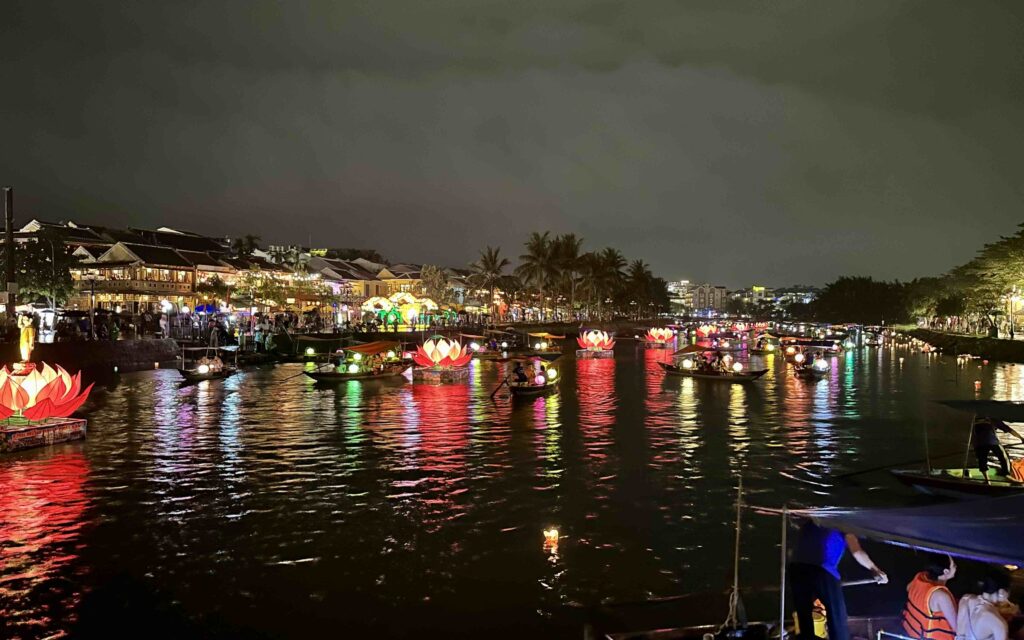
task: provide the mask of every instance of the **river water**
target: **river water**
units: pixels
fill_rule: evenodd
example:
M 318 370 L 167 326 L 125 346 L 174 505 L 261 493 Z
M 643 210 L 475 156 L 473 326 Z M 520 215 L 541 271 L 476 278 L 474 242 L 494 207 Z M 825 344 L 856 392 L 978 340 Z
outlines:
M 374 632 L 382 636 L 578 637 L 578 627 L 564 614 L 567 605 L 671 595 L 686 591 L 724 588 L 731 579 L 735 486 L 742 473 L 750 504 L 905 504 L 916 499 L 879 472 L 841 483 L 830 476 L 923 456 L 923 427 L 929 425 L 931 452 L 961 450 L 969 418 L 930 403 L 931 399 L 975 397 L 974 380 L 982 381 L 980 397 L 1021 398 L 1024 368 L 971 361 L 961 368 L 952 358 L 890 349 L 861 349 L 835 357 L 830 378 L 815 383 L 796 380 L 777 356 L 763 359 L 770 373 L 751 386 L 666 378 L 656 363 L 669 353 L 620 341 L 614 360 L 560 359 L 561 394 L 524 402 L 489 398 L 504 364 L 473 362 L 468 384 L 432 387 L 400 379 L 317 388 L 298 364 L 252 369 L 228 379 L 181 388 L 178 372 L 166 369 L 123 375 L 96 393 L 87 408 L 89 440 L 0 458 L 0 613 L 3 637 L 85 637 L 116 629 L 146 630 L 137 637 L 283 637 Z M 742 576 L 746 584 L 770 584 L 778 575 L 778 520 L 750 514 L 744 528 Z M 900 583 L 910 577 L 890 548 L 870 547 Z M 559 529 L 557 549 L 544 548 L 543 530 Z M 707 622 L 720 622 L 725 610 L 707 612 Z

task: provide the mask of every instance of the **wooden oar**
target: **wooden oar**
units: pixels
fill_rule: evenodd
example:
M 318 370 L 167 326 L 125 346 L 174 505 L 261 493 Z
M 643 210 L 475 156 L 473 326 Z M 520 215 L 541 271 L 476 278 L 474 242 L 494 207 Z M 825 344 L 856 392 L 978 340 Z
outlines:
M 489 399 L 493 399 L 496 394 L 502 387 L 507 385 L 508 383 L 508 379 L 507 377 L 502 380 L 502 381 L 490 395 Z
M 889 468 L 914 464 L 924 463 L 926 459 L 916 459 L 912 460 L 888 464 L 838 475 L 832 476 L 829 479 L 836 480 L 857 476 L 876 471 L 884 470 Z M 930 457 L 932 459 L 939 459 L 961 454 L 961 451 L 956 451 Z

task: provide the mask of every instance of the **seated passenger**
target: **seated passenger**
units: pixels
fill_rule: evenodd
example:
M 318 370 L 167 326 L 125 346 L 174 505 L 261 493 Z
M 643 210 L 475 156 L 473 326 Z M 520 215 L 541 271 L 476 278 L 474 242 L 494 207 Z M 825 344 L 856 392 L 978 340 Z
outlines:
M 962 597 L 959 604 L 957 638 L 964 640 L 1008 640 L 1008 623 L 1000 611 L 1000 603 L 1006 601 L 1009 584 L 1008 575 L 993 572 L 978 583 L 979 595 L 967 594 Z
M 521 362 L 517 363 L 513 371 L 514 381 L 519 384 L 528 383 L 528 378 L 526 372 Z
M 931 553 L 924 571 L 919 572 L 907 586 L 908 598 L 903 613 L 903 628 L 910 637 L 926 640 L 954 640 L 958 623 L 956 602 L 946 585 L 947 581 L 953 578 L 956 572 L 956 565 L 951 557 Z

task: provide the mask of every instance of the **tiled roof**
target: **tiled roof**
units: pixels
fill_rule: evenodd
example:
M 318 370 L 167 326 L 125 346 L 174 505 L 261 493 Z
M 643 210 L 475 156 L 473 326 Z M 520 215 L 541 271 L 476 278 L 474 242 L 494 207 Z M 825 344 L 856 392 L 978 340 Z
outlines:
M 175 250 L 170 248 L 157 246 L 131 243 L 124 243 L 124 246 L 146 264 L 151 265 L 182 267 L 189 268 L 194 266 Z

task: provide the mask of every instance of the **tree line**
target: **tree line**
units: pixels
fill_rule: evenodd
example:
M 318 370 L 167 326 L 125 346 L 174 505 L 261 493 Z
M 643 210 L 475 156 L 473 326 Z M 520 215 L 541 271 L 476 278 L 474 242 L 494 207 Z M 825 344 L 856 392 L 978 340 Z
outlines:
M 614 317 L 649 318 L 668 310 L 670 304 L 666 281 L 655 275 L 643 260 L 628 261 L 620 250 L 611 247 L 590 251 L 583 251 L 583 239 L 572 233 L 555 235 L 546 231 L 531 233 L 525 243 L 516 267 L 505 273 L 511 265 L 510 259 L 502 256 L 500 248 L 488 246 L 481 250 L 479 258 L 470 265 L 470 285 L 488 293 L 487 303 L 493 319 L 499 319 L 499 300 L 507 305 L 518 304 L 539 309 L 539 320 L 606 320 Z
M 785 314 L 793 319 L 829 322 L 852 322 L 868 324 L 894 324 L 923 320 L 931 324 L 941 319 L 953 320 L 949 324 L 963 330 L 984 331 L 998 325 L 1008 313 L 1011 301 L 1024 295 L 1024 224 L 1012 235 L 1003 237 L 982 247 L 974 258 L 940 276 L 919 278 L 907 282 L 878 280 L 868 277 L 842 277 L 828 284 L 814 301 L 806 305 L 792 305 Z

